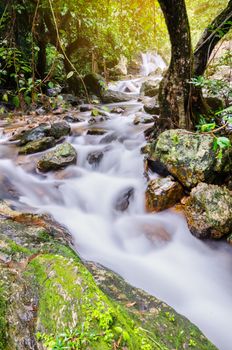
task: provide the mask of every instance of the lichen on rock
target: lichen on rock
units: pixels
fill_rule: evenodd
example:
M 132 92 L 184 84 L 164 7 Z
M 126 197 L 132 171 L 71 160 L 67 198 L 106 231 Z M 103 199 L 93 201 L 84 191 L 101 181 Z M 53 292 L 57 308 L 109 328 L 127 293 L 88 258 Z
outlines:
M 185 211 L 187 220 L 191 233 L 197 237 L 202 238 L 211 238 L 218 239 L 232 232 L 232 192 L 225 187 L 221 187 L 216 185 L 209 185 L 205 183 L 200 183 L 197 187 L 192 190 L 190 196 L 185 205 Z

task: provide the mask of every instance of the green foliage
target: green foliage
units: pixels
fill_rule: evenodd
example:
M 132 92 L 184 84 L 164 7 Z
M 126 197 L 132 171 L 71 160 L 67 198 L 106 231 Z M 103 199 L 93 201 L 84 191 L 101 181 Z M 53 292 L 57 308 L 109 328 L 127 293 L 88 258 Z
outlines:
M 190 83 L 194 85 L 203 89 L 208 96 L 216 97 L 214 96 L 220 97 L 227 101 L 232 97 L 232 88 L 230 82 L 227 81 L 223 79 L 208 79 L 202 76 L 198 76 L 191 79 Z
M 220 137 L 215 137 L 214 139 L 213 146 L 213 150 L 216 152 L 218 152 L 217 157 L 218 159 L 222 159 L 223 153 L 224 150 L 232 146 L 230 140 L 226 137 L 222 136 Z

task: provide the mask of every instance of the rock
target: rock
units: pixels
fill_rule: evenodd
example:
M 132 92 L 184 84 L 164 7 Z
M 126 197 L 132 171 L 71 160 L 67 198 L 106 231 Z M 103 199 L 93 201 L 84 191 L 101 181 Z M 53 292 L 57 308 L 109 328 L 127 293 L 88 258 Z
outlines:
M 49 152 L 48 152 L 38 161 L 37 166 L 39 170 L 43 172 L 47 172 L 53 170 L 57 170 L 65 167 L 72 164 L 76 164 L 77 158 L 77 154 L 75 149 L 72 145 L 68 143 L 65 143 L 58 146 L 53 150 Z
M 115 342 L 123 338 L 123 346 L 130 350 L 154 349 L 154 345 L 161 349 L 176 349 L 176 338 L 181 349 L 192 340 L 198 350 L 217 350 L 194 325 L 163 302 L 139 289 L 130 286 L 118 275 L 94 263 L 84 263 L 70 247 L 71 242 L 69 233 L 49 217 L 16 212 L 5 206 L 0 206 L 0 334 L 0 349 L 21 350 L 53 348 L 58 344 L 68 348 L 71 340 L 73 348 L 79 348 L 79 334 L 88 345 L 89 350 L 113 349 Z M 87 327 L 83 334 L 83 327 L 87 321 Z
M 103 137 L 100 141 L 100 144 L 107 144 L 112 143 L 112 142 L 117 140 L 118 136 L 117 133 L 113 132 L 113 133 L 108 134 Z
M 49 131 L 49 135 L 54 137 L 54 138 L 58 139 L 62 137 L 66 136 L 70 134 L 71 129 L 70 125 L 66 122 L 64 121 L 60 121 L 62 122 L 58 122 L 51 124 L 51 127 Z
M 190 230 L 193 235 L 199 238 L 212 238 L 217 239 L 232 233 L 232 192 L 225 187 L 220 187 L 216 185 L 209 185 L 205 183 L 199 183 L 191 192 L 190 196 L 185 205 L 185 211 L 188 224 Z
M 59 87 L 55 87 L 53 88 L 48 88 L 47 91 L 47 95 L 50 97 L 55 97 L 61 93 L 61 88 Z
M 116 201 L 115 208 L 118 212 L 119 211 L 123 212 L 128 209 L 130 202 L 130 200 L 133 200 L 134 194 L 134 188 L 129 188 L 129 189 L 120 194 Z
M 80 112 L 85 112 L 92 111 L 94 108 L 95 107 L 91 104 L 83 104 L 79 106 Z
M 62 95 L 61 95 L 63 99 L 63 101 L 71 105 L 72 106 L 76 106 L 78 105 L 83 101 L 79 100 L 81 99 L 71 94 L 66 94 L 62 93 Z
M 122 55 L 121 54 L 120 59 L 117 65 L 111 70 L 111 75 L 112 73 L 113 77 L 117 77 L 126 76 L 127 74 L 127 64 L 128 62 L 126 57 Z
M 232 171 L 232 148 L 226 149 L 222 152 L 222 159 L 218 155 L 219 150 L 215 151 L 213 147 L 214 137 L 209 134 L 201 134 L 188 132 L 180 129 L 168 130 L 159 135 L 157 142 L 154 142 L 151 148 L 150 160 L 160 161 L 174 177 L 178 179 L 185 187 L 190 188 L 194 187 L 200 182 L 213 182 L 217 177 Z
M 150 181 L 147 188 L 146 193 L 146 209 L 149 211 L 161 211 L 169 208 L 173 206 L 180 201 L 184 194 L 182 186 L 170 176 L 163 178 L 158 178 Z
M 95 73 L 89 73 L 91 74 L 87 74 L 84 78 L 84 82 L 89 93 L 95 94 L 95 95 L 99 97 L 106 87 L 106 82 L 104 78 L 100 75 Z
M 105 154 L 101 151 L 96 151 L 89 153 L 87 157 L 87 159 L 88 163 L 95 166 L 99 165 L 99 164 L 102 159 L 104 155 Z
M 47 112 L 45 108 L 43 107 L 39 107 L 41 108 L 37 108 L 35 111 L 37 115 L 45 115 Z
M 124 113 L 124 109 L 120 107 L 114 107 L 111 111 L 111 113 L 120 114 Z
M 99 128 L 91 128 L 93 129 L 89 129 L 87 132 L 87 135 L 98 135 L 96 136 L 100 135 L 103 135 L 107 133 L 109 131 Z
M 160 113 L 160 109 L 158 103 L 154 98 L 152 101 L 151 99 L 151 101 L 144 104 L 144 111 L 149 114 L 159 115 Z
M 100 115 L 98 116 L 96 116 L 89 119 L 88 123 L 91 125 L 98 123 L 104 122 L 105 121 L 109 119 L 109 117 Z
M 136 94 L 129 94 L 117 91 L 114 91 L 109 89 L 104 91 L 103 91 L 101 95 L 101 98 L 104 103 L 112 103 L 125 102 L 129 101 L 133 99 L 135 99 L 139 96 Z
M 221 109 L 225 108 L 224 101 L 221 99 L 217 97 L 204 97 L 205 102 L 209 105 L 210 109 L 214 111 L 223 110 Z
M 154 123 L 154 118 L 149 116 L 140 115 L 136 115 L 136 116 L 133 122 L 134 125 L 137 125 L 141 123 L 143 124 L 147 124 Z
M 21 146 L 24 145 L 29 142 L 38 140 L 47 136 L 48 136 L 50 128 L 50 125 L 46 123 L 43 123 L 39 125 L 39 126 L 32 129 L 26 131 L 22 134 L 18 135 L 18 138 L 20 138 L 20 144 Z
M 153 97 L 157 96 L 159 92 L 159 90 L 160 80 L 151 80 L 151 79 L 144 82 L 141 87 L 140 93 L 146 96 Z
M 65 118 L 63 118 L 66 122 L 71 123 L 77 123 L 84 122 L 84 119 L 81 118 L 77 116 L 70 114 L 67 115 L 63 117 Z
M 20 148 L 18 153 L 21 154 L 31 154 L 43 151 L 50 148 L 55 146 L 55 141 L 54 137 L 44 137 L 38 140 L 29 142 L 25 145 Z

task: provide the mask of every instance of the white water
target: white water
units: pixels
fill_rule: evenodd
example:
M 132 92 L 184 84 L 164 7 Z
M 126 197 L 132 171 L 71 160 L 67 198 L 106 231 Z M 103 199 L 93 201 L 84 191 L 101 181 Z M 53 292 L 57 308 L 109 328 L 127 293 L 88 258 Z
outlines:
M 7 156 L 0 152 L 0 173 L 7 178 L 20 195 L 19 203 L 23 203 L 35 208 L 39 212 L 47 212 L 53 215 L 55 219 L 67 227 L 75 240 L 76 249 L 83 258 L 98 262 L 118 273 L 133 285 L 140 287 L 163 300 L 194 322 L 221 350 L 231 350 L 232 338 L 231 326 L 232 304 L 231 292 L 232 288 L 231 270 L 232 266 L 232 254 L 231 247 L 218 242 L 211 247 L 191 236 L 183 217 L 170 211 L 157 214 L 146 214 L 144 208 L 144 193 L 146 181 L 143 175 L 143 157 L 140 153 L 140 149 L 144 142 L 143 127 L 133 125 L 134 114 L 141 109 L 141 104 L 135 102 L 125 104 L 127 109 L 126 116 L 111 115 L 111 119 L 100 125 L 117 134 L 118 139 L 109 144 L 99 143 L 105 136 L 90 136 L 85 133 L 81 136 L 67 138 L 78 151 L 78 165 L 70 167 L 60 173 L 43 175 L 27 172 Z M 121 193 L 131 187 L 134 187 L 134 197 L 125 213 L 117 212 L 114 205 Z M 87 155 L 94 150 L 104 150 L 104 156 L 98 167 L 92 167 L 87 160 Z M 27 161 L 33 164 L 36 156 L 27 156 Z M 73 126 L 73 130 L 80 125 L 86 128 L 87 122 Z M 86 122 L 91 116 L 87 113 L 83 113 Z
M 139 94 L 142 83 L 144 82 L 151 73 L 154 73 L 159 67 L 162 71 L 167 68 L 166 64 L 161 56 L 156 53 L 148 52 L 147 53 L 143 53 L 141 54 L 142 62 L 140 72 L 140 77 L 133 79 L 114 82 L 109 84 L 109 89 L 122 92 L 126 92 L 130 94 Z M 161 79 L 161 76 L 156 76 L 155 79 Z M 150 80 L 153 77 L 149 77 Z

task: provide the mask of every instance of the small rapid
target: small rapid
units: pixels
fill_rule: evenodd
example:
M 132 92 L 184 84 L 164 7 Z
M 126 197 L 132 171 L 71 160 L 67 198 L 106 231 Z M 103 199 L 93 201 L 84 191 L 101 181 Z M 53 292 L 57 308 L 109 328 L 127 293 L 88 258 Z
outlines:
M 182 215 L 171 210 L 155 214 L 149 214 L 145 212 L 144 194 L 147 182 L 144 173 L 143 156 L 139 150 L 145 144 L 144 131 L 149 125 L 133 125 L 134 115 L 141 110 L 142 104 L 135 101 L 126 103 L 106 106 L 110 109 L 115 106 L 123 106 L 126 112 L 121 116 L 109 112 L 109 119 L 93 126 L 103 128 L 108 132 L 104 135 L 88 135 L 90 112 L 79 113 L 84 122 L 72 124 L 72 135 L 66 139 L 76 148 L 78 156 L 77 164 L 58 172 L 43 174 L 35 171 L 34 165 L 41 154 L 24 157 L 23 161 L 18 159 L 15 152 L 11 151 L 12 145 L 2 137 L 0 148 L 5 149 L 0 154 L 0 165 L 1 177 L 6 179 L 14 193 L 12 197 L 7 197 L 7 189 L 3 189 L 1 196 L 10 200 L 14 206 L 41 213 L 49 213 L 59 222 L 67 227 L 73 238 L 76 250 L 83 259 L 94 261 L 118 273 L 133 285 L 143 289 L 164 301 L 195 323 L 220 350 L 231 350 L 232 339 L 231 326 L 232 302 L 231 294 L 232 286 L 231 270 L 232 266 L 232 256 L 231 247 L 221 242 L 209 244 L 196 239 L 190 234 L 185 219 Z M 94 152 L 102 153 L 101 160 L 97 163 L 90 163 L 89 156 Z M 124 201 L 126 193 L 128 201 L 125 211 L 120 209 L 120 203 Z

